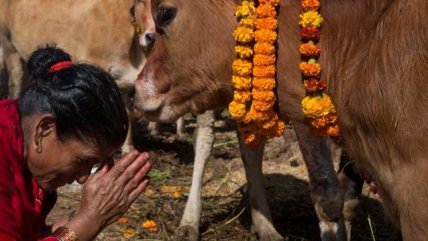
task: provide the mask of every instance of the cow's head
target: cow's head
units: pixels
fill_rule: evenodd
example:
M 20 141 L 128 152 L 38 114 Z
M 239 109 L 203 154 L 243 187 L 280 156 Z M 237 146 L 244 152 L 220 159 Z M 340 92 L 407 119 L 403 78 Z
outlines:
M 136 23 L 140 29 L 139 42 L 142 47 L 149 48 L 153 46 L 155 39 L 155 24 L 152 16 L 151 9 L 151 0 L 134 0 L 134 4 L 133 13 Z
M 156 26 L 156 41 L 144 67 L 136 81 L 136 93 L 135 106 L 142 111 L 148 119 L 160 121 L 172 121 L 185 113 L 192 112 L 199 113 L 209 109 L 225 106 L 232 99 L 231 74 L 231 63 L 234 57 L 234 41 L 232 35 L 233 31 L 237 24 L 234 14 L 234 10 L 236 6 L 236 1 L 232 0 L 213 1 L 203 0 L 152 0 L 151 12 L 154 18 Z

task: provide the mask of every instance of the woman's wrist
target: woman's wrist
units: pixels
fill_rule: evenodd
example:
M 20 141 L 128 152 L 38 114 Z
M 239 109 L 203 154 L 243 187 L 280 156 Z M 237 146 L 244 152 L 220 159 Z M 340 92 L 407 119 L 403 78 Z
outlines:
M 96 218 L 90 217 L 86 214 L 81 212 L 76 212 L 75 215 L 63 226 L 71 230 L 72 230 L 78 241 L 86 241 L 93 240 L 103 228 L 102 224 Z

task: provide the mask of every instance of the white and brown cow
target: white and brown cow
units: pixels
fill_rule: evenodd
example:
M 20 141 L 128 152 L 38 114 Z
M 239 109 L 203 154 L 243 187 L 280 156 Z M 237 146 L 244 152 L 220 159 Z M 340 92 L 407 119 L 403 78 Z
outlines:
M 321 46 L 323 53 L 320 61 L 323 67 L 323 77 L 328 83 L 328 90 L 337 106 L 344 144 L 350 155 L 357 158 L 359 167 L 370 171 L 378 187 L 386 209 L 401 228 L 405 241 L 420 241 L 428 239 L 428 162 L 427 158 L 428 112 L 428 47 L 428 0 L 341 0 L 323 0 L 321 12 L 325 20 L 322 31 Z M 231 77 L 231 62 L 234 58 L 232 31 L 238 25 L 233 13 L 240 0 L 153 0 L 152 9 L 157 29 L 156 42 L 151 56 L 136 82 L 138 107 L 153 120 L 172 120 L 186 112 L 198 112 L 227 105 L 232 96 Z M 308 135 L 310 128 L 301 111 L 301 100 L 305 94 L 298 66 L 300 59 L 298 48 L 300 43 L 299 28 L 300 1 L 282 0 L 279 13 L 278 72 L 278 94 L 280 117 L 293 120 L 309 172 L 314 174 L 313 170 L 329 164 L 329 154 L 325 153 L 325 140 Z M 241 144 L 241 149 L 249 182 L 253 222 L 261 240 L 275 240 L 281 238 L 272 225 L 261 182 L 261 163 L 263 147 L 253 150 Z M 310 176 L 313 199 L 318 206 L 318 212 L 331 218 L 337 215 L 337 210 L 329 210 L 325 199 L 318 195 L 328 186 L 319 176 Z M 333 175 L 327 171 L 323 177 Z

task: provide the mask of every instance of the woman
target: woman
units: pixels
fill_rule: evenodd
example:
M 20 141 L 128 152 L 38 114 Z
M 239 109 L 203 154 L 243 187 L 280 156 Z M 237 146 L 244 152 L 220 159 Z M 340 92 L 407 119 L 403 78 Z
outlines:
M 113 80 L 105 71 L 92 65 L 72 63 L 68 54 L 53 47 L 47 47 L 34 52 L 28 62 L 28 69 L 34 83 L 23 92 L 18 100 L 8 100 L 0 101 L 0 241 L 15 240 L 19 241 L 52 240 L 77 240 L 82 241 L 94 239 L 101 230 L 122 216 L 133 202 L 143 191 L 148 183 L 147 174 L 151 168 L 148 154 L 135 151 L 129 153 L 113 165 L 112 157 L 125 140 L 128 128 L 128 122 L 125 108 L 118 88 Z M 84 184 L 80 209 L 73 216 L 49 227 L 45 227 L 45 218 L 57 199 L 55 189 L 73 181 Z M 90 175 L 91 169 L 98 162 L 101 166 L 95 174 Z

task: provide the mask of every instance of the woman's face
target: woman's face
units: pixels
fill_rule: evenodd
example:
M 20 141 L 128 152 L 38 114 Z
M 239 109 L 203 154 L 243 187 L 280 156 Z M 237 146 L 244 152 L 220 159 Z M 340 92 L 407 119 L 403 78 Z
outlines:
M 111 159 L 113 154 L 120 147 L 100 148 L 90 143 L 84 142 L 77 139 L 69 139 L 63 142 L 57 138 L 56 127 L 54 120 L 49 117 L 35 117 L 32 126 L 32 134 L 30 138 L 31 141 L 26 141 L 26 149 L 25 153 L 29 169 L 41 188 L 47 191 L 51 191 L 67 184 L 71 184 L 74 180 L 82 184 L 86 181 L 94 164 L 100 163 Z

